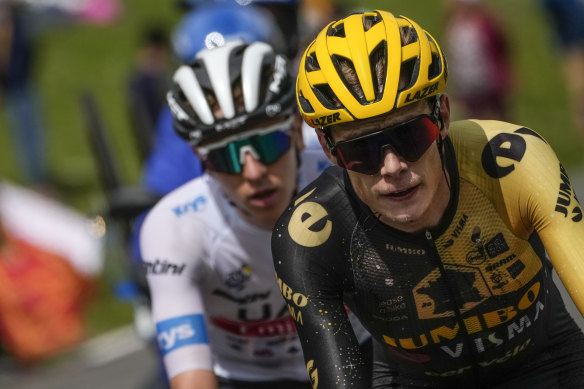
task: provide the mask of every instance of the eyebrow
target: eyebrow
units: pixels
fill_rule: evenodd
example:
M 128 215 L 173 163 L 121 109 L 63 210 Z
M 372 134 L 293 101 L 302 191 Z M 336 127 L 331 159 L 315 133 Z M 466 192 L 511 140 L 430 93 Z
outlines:
M 377 122 L 373 121 L 365 124 L 367 130 L 360 130 L 353 127 L 348 127 L 356 122 L 348 122 L 340 124 L 336 126 L 331 126 L 330 133 L 335 141 L 336 142 L 348 139 L 353 138 L 355 134 L 360 135 L 375 131 L 379 131 L 383 129 L 397 125 L 402 122 L 404 122 L 416 116 L 429 113 L 427 112 L 418 112 L 415 108 L 420 101 L 400 109 L 407 108 L 403 111 L 403 116 L 397 116 L 387 121 L 387 116 Z M 338 139 L 338 133 L 344 134 L 341 140 Z M 352 134 L 347 138 L 345 138 L 346 134 Z M 347 128 L 342 128 L 343 125 L 347 125 Z M 367 118 L 366 120 L 376 120 Z M 406 109 L 411 106 L 410 110 Z M 400 111 L 395 111 L 392 113 L 399 112 Z M 372 125 L 374 124 L 380 124 L 378 125 Z M 337 135 L 334 135 L 336 131 Z M 415 113 L 415 115 L 410 115 Z
M 372 132 L 379 131 L 383 129 L 397 125 L 402 122 L 409 120 L 411 118 L 407 117 L 401 117 L 396 120 L 391 120 L 383 119 L 376 122 L 368 123 L 362 128 L 353 127 L 341 128 L 331 128 L 331 133 L 335 141 L 340 141 L 350 139 L 354 137 L 366 134 Z M 354 123 L 353 121 L 348 123 Z

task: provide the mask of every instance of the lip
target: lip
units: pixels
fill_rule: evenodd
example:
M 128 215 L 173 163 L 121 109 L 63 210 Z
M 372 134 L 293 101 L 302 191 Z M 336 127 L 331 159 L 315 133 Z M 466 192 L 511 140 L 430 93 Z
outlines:
M 268 189 L 256 190 L 253 194 L 248 197 L 248 201 L 251 206 L 258 208 L 268 208 L 272 206 L 277 202 L 278 198 L 278 192 L 276 188 L 270 188 Z
M 415 186 L 403 189 L 393 191 L 382 195 L 385 198 L 392 201 L 401 202 L 410 200 L 416 195 L 419 190 L 420 186 L 416 184 Z

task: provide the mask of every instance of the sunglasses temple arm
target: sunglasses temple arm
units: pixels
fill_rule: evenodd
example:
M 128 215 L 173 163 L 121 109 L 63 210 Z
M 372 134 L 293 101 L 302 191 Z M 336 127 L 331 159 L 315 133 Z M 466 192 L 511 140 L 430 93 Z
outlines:
M 447 173 L 446 174 L 445 147 L 444 140 L 441 135 L 441 133 L 439 133 L 438 138 L 437 136 L 436 143 L 438 148 L 438 152 L 440 157 L 442 170 L 444 175 L 445 175 L 446 182 L 450 190 L 450 193 L 452 193 L 452 190 L 449 177 Z
M 334 147 L 334 143 L 331 136 L 330 135 L 329 131 L 328 131 L 323 127 L 318 128 L 319 132 L 320 130 L 325 141 L 325 143 L 329 151 L 332 153 L 332 151 Z

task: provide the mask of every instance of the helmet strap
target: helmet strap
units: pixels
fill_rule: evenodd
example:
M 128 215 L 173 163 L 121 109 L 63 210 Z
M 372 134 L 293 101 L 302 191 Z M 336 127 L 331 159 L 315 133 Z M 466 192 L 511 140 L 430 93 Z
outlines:
M 437 118 L 440 124 L 440 133 L 436 139 L 436 142 L 441 162 L 441 167 L 446 180 L 446 182 L 451 193 L 452 193 L 449 177 L 446 171 L 445 145 L 442 136 L 441 132 L 444 128 L 445 124 L 440 111 L 440 95 L 436 95 L 436 98 L 434 106 L 433 113 Z
M 326 128 L 324 127 L 322 127 L 320 128 L 323 134 L 323 137 L 325 141 L 327 147 L 330 152 L 334 146 L 334 142 L 330 133 L 330 127 Z

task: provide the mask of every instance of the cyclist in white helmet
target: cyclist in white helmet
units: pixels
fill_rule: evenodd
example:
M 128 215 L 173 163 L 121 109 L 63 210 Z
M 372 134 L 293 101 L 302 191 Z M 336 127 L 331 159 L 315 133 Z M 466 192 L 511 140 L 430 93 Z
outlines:
M 173 76 L 174 85 L 167 96 L 177 133 L 187 140 L 204 165 L 205 173 L 166 195 L 147 216 L 140 233 L 140 244 L 152 300 L 152 310 L 167 372 L 172 388 L 311 388 L 310 382 L 288 304 L 283 300 L 274 276 L 270 245 L 271 228 L 298 189 L 317 176 L 324 167 L 322 151 L 304 150 L 300 119 L 296 111 L 293 81 L 287 71 L 287 61 L 264 42 L 246 44 L 239 40 L 226 42 L 224 46 L 200 51 L 192 64 L 181 66 Z M 356 322 L 354 326 L 362 341 L 368 339 L 368 335 Z

